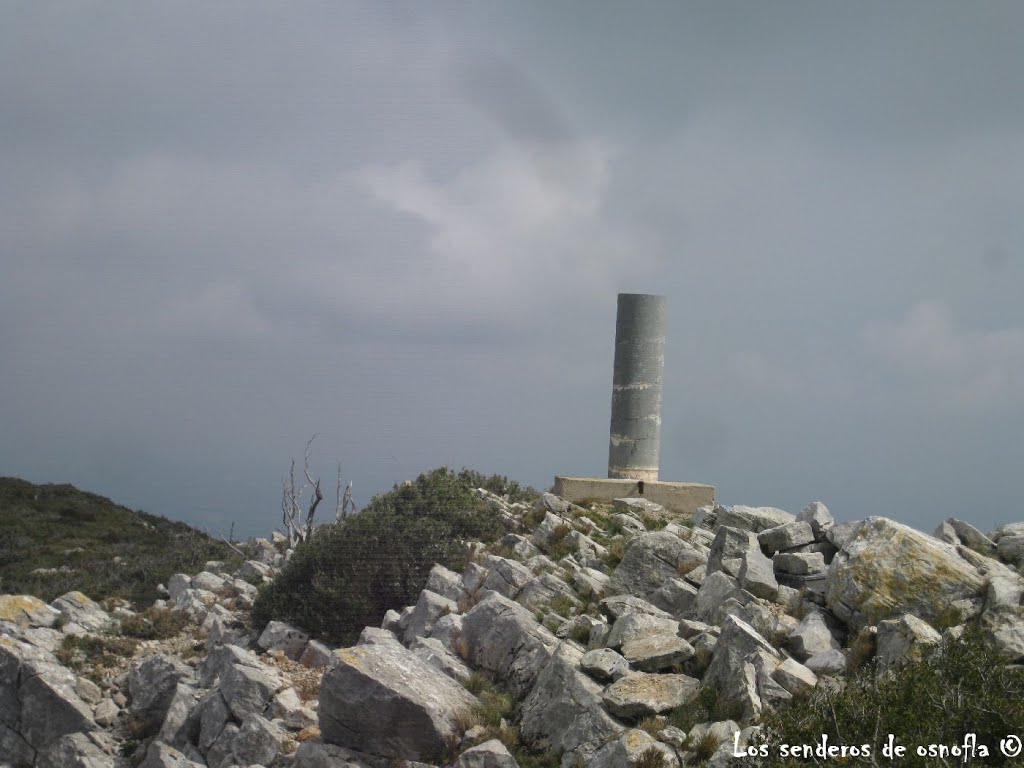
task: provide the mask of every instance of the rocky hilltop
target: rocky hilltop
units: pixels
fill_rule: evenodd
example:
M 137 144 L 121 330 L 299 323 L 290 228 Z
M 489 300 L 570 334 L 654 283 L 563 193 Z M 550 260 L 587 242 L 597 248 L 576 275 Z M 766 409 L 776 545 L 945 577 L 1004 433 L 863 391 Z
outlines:
M 197 574 L 176 574 L 160 587 L 164 597 L 147 607 L 96 601 L 72 591 L 48 603 L 26 595 L 0 595 L 0 766 L 45 768 L 290 766 L 380 768 L 402 764 L 497 768 L 531 764 L 611 768 L 728 764 L 735 748 L 756 739 L 760 722 L 795 698 L 825 686 L 840 690 L 848 673 L 873 659 L 880 674 L 914 662 L 930 647 L 977 626 L 1010 663 L 1024 658 L 1024 582 L 1016 568 L 1024 559 L 1024 522 L 985 534 L 961 520 L 948 520 L 931 536 L 881 516 L 837 524 L 823 503 L 812 503 L 797 515 L 769 507 L 707 507 L 683 521 L 644 499 L 620 499 L 612 506 L 577 506 L 546 493 L 532 507 L 480 490 L 479 494 L 500 510 L 508 532 L 496 546 L 476 545 L 462 574 L 435 565 L 415 605 L 394 607 L 352 647 L 333 648 L 288 623 L 249 624 L 258 584 L 273 579 L 291 555 L 283 536 L 258 541 L 250 559 L 234 570 L 212 560 Z

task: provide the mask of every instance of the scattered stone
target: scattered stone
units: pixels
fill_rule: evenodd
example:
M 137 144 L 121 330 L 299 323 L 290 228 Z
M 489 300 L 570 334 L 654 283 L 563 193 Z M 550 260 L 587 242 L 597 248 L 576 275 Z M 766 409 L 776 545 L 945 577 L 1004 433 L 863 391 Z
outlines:
M 817 675 L 838 675 L 845 672 L 847 664 L 846 659 L 842 652 L 837 649 L 831 649 L 818 652 L 805 661 L 805 666 Z
M 833 516 L 826 506 L 821 501 L 816 501 L 809 504 L 797 515 L 796 520 L 800 522 L 807 522 L 811 527 L 815 540 L 822 540 L 830 529 L 836 524 Z
M 657 672 L 682 663 L 694 656 L 694 649 L 688 642 L 675 634 L 666 632 L 647 635 L 624 643 L 622 647 L 622 655 L 634 669 L 649 672 Z
M 631 672 L 629 662 L 620 654 L 610 648 L 602 648 L 589 651 L 581 657 L 580 666 L 582 670 L 601 682 L 618 680 Z
M 882 621 L 878 624 L 877 639 L 877 659 L 882 666 L 897 665 L 920 661 L 925 648 L 938 644 L 941 639 L 940 634 L 928 624 L 912 614 L 904 614 L 900 618 Z
M 497 739 L 491 739 L 467 750 L 461 754 L 452 768 L 518 768 L 518 764 L 501 741 Z
M 602 699 L 609 712 L 614 716 L 634 720 L 668 711 L 687 704 L 696 699 L 701 686 L 700 681 L 682 674 L 650 674 L 642 672 L 635 672 L 612 683 L 604 692 Z
M 787 637 L 787 645 L 799 659 L 807 659 L 816 654 L 827 650 L 840 648 L 839 644 L 820 613 L 811 611 Z
M 800 553 L 779 553 L 774 555 L 772 562 L 775 571 L 795 575 L 810 575 L 824 572 L 826 567 L 824 557 L 820 552 L 802 552 Z
M 288 658 L 298 660 L 301 656 L 309 640 L 309 635 L 301 630 L 289 624 L 278 621 L 269 621 L 256 643 L 259 647 L 268 652 L 283 651 Z
M 645 731 L 632 728 L 601 748 L 587 764 L 592 768 L 627 768 L 638 764 L 650 750 L 660 755 L 659 765 L 665 768 L 676 768 L 679 764 L 678 758 L 672 748 L 657 741 Z
M 731 508 L 718 507 L 717 525 L 742 529 L 756 533 L 795 520 L 795 516 L 783 510 L 771 507 L 754 507 L 743 505 L 736 505 Z
M 782 551 L 791 549 L 814 542 L 816 538 L 809 523 L 800 520 L 766 529 L 757 535 L 757 539 L 763 551 L 769 555 Z

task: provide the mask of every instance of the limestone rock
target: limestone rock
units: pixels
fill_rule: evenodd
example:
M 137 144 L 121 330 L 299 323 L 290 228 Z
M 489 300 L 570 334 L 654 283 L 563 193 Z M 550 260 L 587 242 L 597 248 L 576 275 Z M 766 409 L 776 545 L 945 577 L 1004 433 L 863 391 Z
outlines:
M 646 598 L 662 586 L 667 579 L 678 577 L 680 573 L 702 564 L 706 561 L 706 556 L 692 545 L 665 531 L 638 534 L 626 546 L 623 558 L 613 573 L 609 585 L 610 590 L 617 593 L 627 593 Z
M 491 739 L 467 750 L 461 754 L 452 768 L 519 768 L 518 764 L 501 741 L 497 739 Z
M 679 578 L 669 578 L 651 596 L 651 602 L 674 617 L 682 617 L 689 611 L 695 600 L 698 592 L 697 588 Z
M 555 651 L 537 678 L 536 684 L 522 704 L 521 734 L 528 744 L 548 747 L 563 753 L 578 751 L 584 755 L 589 754 L 621 728 L 601 707 L 602 686 L 579 671 L 583 654 L 571 643 L 563 642 Z
M 128 688 L 131 700 L 130 711 L 134 717 L 142 721 L 156 726 L 162 723 L 177 689 L 177 685 L 187 673 L 179 661 L 164 654 L 157 654 L 146 658 L 133 665 L 128 677 Z
M 904 614 L 901 618 L 883 621 L 878 624 L 877 641 L 877 659 L 882 666 L 895 665 L 919 661 L 925 648 L 940 643 L 941 637 L 938 632 L 928 624 L 912 614 Z
M 60 611 L 48 605 L 41 600 L 31 595 L 0 595 L 0 621 L 8 621 L 20 627 L 52 627 L 60 616 Z
M 238 733 L 233 740 L 232 749 L 234 759 L 240 765 L 269 765 L 280 752 L 283 739 L 285 735 L 282 730 L 259 715 L 250 713 L 243 719 Z
M 316 669 L 326 667 L 329 663 L 332 651 L 329 647 L 316 640 L 310 640 L 307 644 L 299 660 L 302 665 Z
M 613 508 L 628 512 L 632 512 L 657 518 L 665 515 L 666 511 L 664 506 L 645 498 L 639 497 L 626 497 L 613 499 Z
M 806 522 L 811 526 L 812 532 L 816 540 L 822 540 L 830 529 L 836 524 L 833 516 L 826 506 L 821 501 L 816 501 L 809 504 L 797 515 L 796 520 L 800 522 Z
M 415 607 L 409 618 L 404 635 L 404 640 L 407 644 L 412 642 L 416 637 L 428 637 L 431 632 L 436 621 L 445 615 L 458 612 L 457 604 L 452 600 L 429 590 L 425 589 L 421 591 Z
M 717 530 L 710 551 L 706 566 L 708 575 L 722 570 L 729 576 L 738 577 L 744 556 L 753 548 L 758 547 L 757 538 L 748 530 L 724 525 L 720 525 Z
M 603 612 L 612 619 L 618 619 L 629 613 L 638 612 L 667 619 L 672 618 L 671 614 L 647 601 L 629 594 L 621 594 L 605 598 L 600 601 L 600 606 Z
M 461 644 L 465 652 L 465 657 L 472 665 L 494 673 L 505 682 L 514 694 L 523 695 L 532 687 L 537 675 L 558 644 L 558 640 L 547 630 L 537 625 L 532 614 L 524 607 L 493 591 L 487 594 L 474 608 L 464 614 Z
M 773 678 L 791 694 L 796 694 L 814 687 L 817 683 L 817 677 L 810 669 L 791 658 L 786 658 L 772 673 Z
M 235 663 L 230 665 L 222 676 L 220 690 L 232 714 L 240 720 L 250 713 L 262 714 L 275 693 L 285 687 L 286 683 L 278 673 L 266 665 L 259 664 L 253 665 Z
M 675 635 L 678 629 L 678 621 L 671 618 L 662 618 L 644 613 L 628 613 L 616 620 L 607 639 L 607 644 L 609 648 L 617 649 L 630 642 L 656 633 Z
M 844 545 L 829 568 L 826 580 L 826 600 L 829 608 L 852 629 L 906 613 L 912 613 L 926 621 L 932 620 L 956 600 L 981 600 L 985 592 L 985 581 L 978 568 L 963 559 L 954 547 L 886 518 L 870 517 L 859 527 L 855 536 Z
M 579 601 L 573 589 L 561 579 L 552 574 L 545 573 L 534 578 L 523 587 L 516 600 L 530 610 L 535 612 L 557 597 L 563 598 L 575 605 L 579 605 Z
M 428 575 L 424 589 L 443 596 L 451 600 L 456 601 L 466 594 L 462 584 L 461 576 L 440 564 L 435 564 Z
M 997 545 L 987 536 L 969 523 L 954 518 L 950 518 L 945 522 L 952 527 L 959 540 L 966 546 L 980 553 L 990 557 L 995 557 L 997 552 Z
M 489 573 L 483 583 L 483 587 L 496 592 L 510 599 L 515 599 L 521 590 L 534 576 L 530 569 L 518 562 L 504 558 L 489 555 L 485 558 Z
M 798 520 L 767 529 L 757 535 L 757 539 L 762 549 L 769 555 L 780 551 L 792 549 L 816 541 L 810 523 Z
M 647 716 L 665 712 L 695 700 L 700 689 L 700 682 L 692 677 L 680 674 L 652 674 L 636 672 L 616 681 L 606 688 L 602 697 L 604 703 L 609 712 L 614 716 L 633 720 L 641 719 Z
M 270 621 L 263 630 L 257 642 L 259 647 L 268 652 L 283 651 L 288 658 L 298 660 L 301 656 L 309 639 L 309 635 L 301 630 L 289 624 L 278 621 Z
M 646 753 L 653 751 L 661 755 L 659 764 L 664 768 L 677 768 L 679 762 L 674 750 L 670 747 L 657 741 L 645 731 L 637 729 L 630 729 L 614 740 L 602 747 L 587 764 L 591 768 L 630 768 L 640 763 Z
M 774 555 L 772 562 L 775 571 L 790 574 L 803 576 L 821 573 L 825 571 L 825 564 L 824 555 L 819 552 L 802 552 L 798 553 L 779 553 Z
M 649 672 L 656 672 L 680 664 L 694 656 L 695 651 L 689 643 L 674 633 L 660 632 L 637 638 L 623 644 L 622 655 L 634 669 Z
M 821 614 L 817 612 L 808 613 L 797 627 L 787 636 L 787 645 L 799 659 L 807 659 L 818 653 L 832 649 L 839 649 L 840 646 Z
M 844 654 L 839 649 L 829 649 L 816 653 L 805 661 L 805 666 L 817 675 L 837 675 L 845 672 L 847 664 Z
M 451 742 L 462 736 L 457 724 L 475 704 L 477 700 L 460 685 L 407 650 L 389 645 L 365 645 L 335 650 L 335 662 L 321 681 L 319 713 L 322 736 L 330 743 L 381 756 L 409 760 L 439 760 Z
M 96 603 L 80 592 L 74 591 L 65 594 L 55 600 L 51 603 L 52 607 L 58 610 L 67 624 L 75 624 L 90 632 L 98 632 L 111 626 L 112 620 L 108 613 Z
M 731 508 L 718 508 L 717 521 L 717 526 L 728 526 L 758 533 L 764 530 L 795 520 L 795 516 L 783 510 L 771 507 L 755 507 L 743 505 L 736 505 Z
M 588 651 L 583 655 L 580 661 L 580 666 L 582 670 L 601 682 L 618 680 L 631 672 L 629 662 L 620 654 L 610 648 L 601 648 Z
M 465 663 L 449 650 L 438 639 L 418 637 L 414 639 L 409 649 L 419 658 L 445 674 L 452 679 L 464 684 L 468 681 L 472 673 Z
M 115 764 L 113 758 L 106 754 L 83 733 L 75 733 L 66 735 L 55 741 L 39 753 L 34 764 L 38 768 L 113 768 Z
M 761 551 L 759 547 L 752 547 L 744 555 L 738 576 L 738 580 L 742 588 L 754 596 L 768 600 L 773 600 L 777 597 L 779 585 L 774 575 L 773 563 Z
M 540 497 L 535 504 L 534 508 L 538 511 L 542 510 L 551 512 L 557 515 L 561 515 L 569 511 L 571 504 L 567 501 L 549 492 L 544 492 Z
M 37 753 L 20 734 L 0 720 L 0 755 L 15 766 L 26 765 L 33 765 L 36 758 Z M 53 766 L 53 768 L 59 768 L 59 766 Z
M 752 598 L 741 589 L 736 579 L 728 575 L 723 571 L 717 571 L 708 575 L 699 589 L 691 610 L 694 618 L 700 621 L 711 623 L 719 623 L 723 614 L 722 607 L 731 598 L 743 603 L 747 602 Z
M 202 765 L 191 760 L 178 750 L 157 740 L 151 743 L 144 760 L 138 768 L 203 768 Z

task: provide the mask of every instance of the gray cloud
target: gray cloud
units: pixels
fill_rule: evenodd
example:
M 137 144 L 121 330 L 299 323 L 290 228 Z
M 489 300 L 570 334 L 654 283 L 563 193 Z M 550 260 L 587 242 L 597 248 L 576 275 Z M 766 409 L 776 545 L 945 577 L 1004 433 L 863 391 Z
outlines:
M 663 476 L 716 483 L 721 500 L 795 507 L 821 497 L 843 518 L 889 513 L 926 528 L 954 513 L 986 525 L 1011 517 L 1014 437 L 1024 425 L 1021 278 L 1024 104 L 1019 95 L 1021 9 L 1014 3 L 811 6 L 804 3 L 613 6 L 347 4 L 282 11 L 269 3 L 134 4 L 130 10 L 10 5 L 0 11 L 0 242 L 4 278 L 0 283 L 0 471 L 40 481 L 69 480 L 136 506 L 218 528 L 263 532 L 276 522 L 279 476 L 316 431 L 318 471 L 331 477 L 338 457 L 361 500 L 433 465 L 470 465 L 545 486 L 555 473 L 600 473 L 605 465 L 615 293 L 660 291 L 669 297 Z

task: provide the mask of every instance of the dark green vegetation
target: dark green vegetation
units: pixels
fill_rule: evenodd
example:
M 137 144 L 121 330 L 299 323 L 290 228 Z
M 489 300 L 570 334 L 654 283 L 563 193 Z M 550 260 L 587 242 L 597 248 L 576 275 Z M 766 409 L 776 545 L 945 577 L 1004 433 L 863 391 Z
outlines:
M 48 602 L 74 589 L 97 601 L 114 596 L 144 605 L 159 597 L 155 587 L 177 572 L 196 573 L 207 560 L 238 560 L 228 546 L 185 524 L 119 506 L 108 499 L 67 485 L 37 485 L 15 478 L 0 478 L 0 593 L 32 594 Z M 35 569 L 58 569 L 52 573 L 32 574 Z
M 365 509 L 341 522 L 321 526 L 310 540 L 300 545 L 280 575 L 261 591 L 253 610 L 254 626 L 261 626 L 271 619 L 293 622 L 327 641 L 352 645 L 365 625 L 379 625 L 386 610 L 415 602 L 435 562 L 460 572 L 466 566 L 469 541 L 493 542 L 504 533 L 499 512 L 478 497 L 473 489 L 480 487 L 523 500 L 533 493 L 500 476 L 486 477 L 469 469 L 456 473 L 443 467 L 420 475 L 415 481 L 375 497 Z
M 818 744 L 826 733 L 830 744 L 869 745 L 879 764 L 891 763 L 903 766 L 929 766 L 962 764 L 963 757 L 936 757 L 916 754 L 917 745 L 961 745 L 966 734 L 976 734 L 978 745 L 985 744 L 989 755 L 983 759 L 978 751 L 970 763 L 989 765 L 1020 765 L 1016 758 L 1003 757 L 998 742 L 1007 735 L 1024 733 L 1024 669 L 1009 666 L 975 628 L 968 629 L 962 641 L 948 639 L 927 654 L 923 660 L 890 673 L 877 674 L 874 664 L 868 664 L 852 675 L 842 693 L 831 693 L 823 686 L 791 703 L 764 723 L 771 732 L 765 743 L 771 746 L 772 756 L 762 761 L 734 760 L 735 765 L 788 766 L 815 764 L 813 760 L 785 760 L 778 757 L 781 744 Z M 907 753 L 892 762 L 879 753 L 889 734 L 895 735 L 895 743 L 907 747 Z M 871 758 L 848 760 L 849 765 L 873 765 Z

